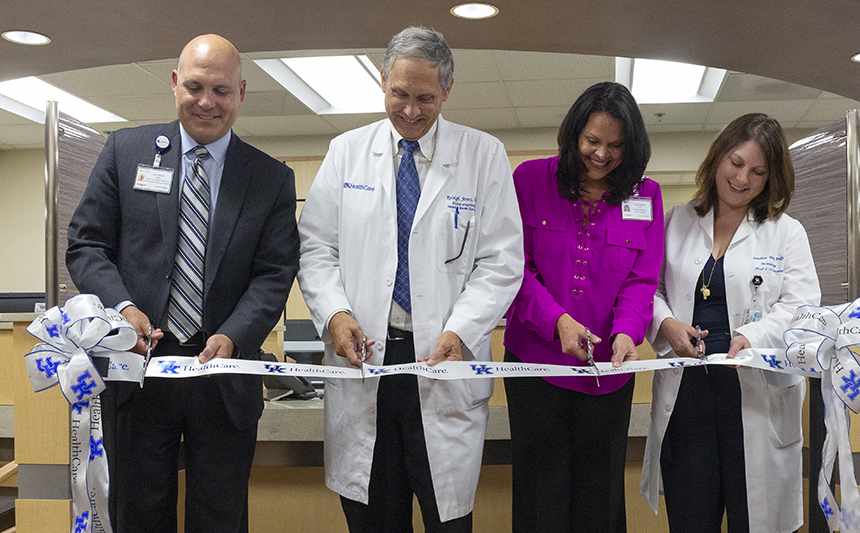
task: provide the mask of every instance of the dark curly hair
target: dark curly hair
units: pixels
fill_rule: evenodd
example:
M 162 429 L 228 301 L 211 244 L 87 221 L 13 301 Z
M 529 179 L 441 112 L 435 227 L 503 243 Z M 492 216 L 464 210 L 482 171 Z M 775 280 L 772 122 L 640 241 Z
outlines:
M 641 179 L 651 155 L 651 146 L 640 111 L 633 96 L 625 86 L 612 82 L 602 82 L 589 87 L 574 103 L 561 124 L 558 135 L 559 157 L 558 171 L 556 176 L 560 195 L 570 200 L 579 200 L 582 196 L 582 185 L 585 179 L 586 170 L 580 156 L 579 147 L 579 138 L 591 115 L 595 113 L 605 113 L 619 121 L 623 127 L 624 139 L 622 159 L 620 165 L 603 178 L 608 194 L 607 202 L 616 206 L 633 194 L 635 186 Z

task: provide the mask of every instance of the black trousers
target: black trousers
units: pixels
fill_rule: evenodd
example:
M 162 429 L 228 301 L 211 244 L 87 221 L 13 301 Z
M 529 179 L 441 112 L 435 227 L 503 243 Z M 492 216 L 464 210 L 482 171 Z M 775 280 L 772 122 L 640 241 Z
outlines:
M 724 511 L 727 516 L 727 529 L 729 533 L 749 532 L 749 520 L 747 499 L 740 387 L 736 369 L 710 365 L 706 374 L 703 368 L 685 368 L 678 394 L 661 449 L 661 468 L 669 527 L 672 533 L 699 533 L 720 532 Z
M 257 423 L 240 432 L 233 426 L 220 397 L 218 380 L 229 376 L 177 379 L 147 378 L 143 390 L 135 383 L 112 383 L 102 395 L 105 424 L 105 443 L 110 469 L 110 503 L 111 521 L 116 533 L 177 532 L 178 468 L 182 448 L 186 476 L 185 533 L 246 533 L 248 529 L 248 482 L 256 443 Z M 175 340 L 164 338 L 158 345 L 159 354 L 197 355 L 203 347 L 181 347 Z
M 350 533 L 412 533 L 413 494 L 417 496 L 426 533 L 468 533 L 472 531 L 472 514 L 445 522 L 440 520 L 430 469 L 420 407 L 417 378 L 413 375 L 380 377 L 377 401 L 377 433 L 369 486 L 369 501 L 367 505 L 341 497 L 342 508 L 346 517 Z M 404 341 L 388 340 L 384 365 L 389 365 L 415 362 L 412 334 L 397 330 L 392 336 L 403 337 Z
M 625 481 L 626 448 L 634 383 L 633 377 L 619 390 L 603 395 L 591 395 L 553 385 L 540 378 L 505 378 L 511 435 L 513 482 L 513 533 L 626 532 Z M 506 350 L 505 361 L 514 362 L 521 361 L 512 353 Z

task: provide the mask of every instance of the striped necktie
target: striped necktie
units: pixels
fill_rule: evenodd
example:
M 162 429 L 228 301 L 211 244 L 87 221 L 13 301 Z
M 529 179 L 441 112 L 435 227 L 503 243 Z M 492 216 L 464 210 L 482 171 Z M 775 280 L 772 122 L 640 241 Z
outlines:
M 168 325 L 170 330 L 181 342 L 185 342 L 202 328 L 203 301 L 204 262 L 209 223 L 210 201 L 210 190 L 208 180 L 202 165 L 202 159 L 209 155 L 205 147 L 199 146 L 194 150 L 195 158 L 184 181 L 180 204 L 179 233 L 168 308 Z
M 413 153 L 419 146 L 418 141 L 408 141 L 404 139 L 400 141 L 404 150 L 398 172 L 396 188 L 398 235 L 398 260 L 393 295 L 393 300 L 407 312 L 411 314 L 411 301 L 409 271 L 409 254 L 408 249 L 413 220 L 420 195 L 420 183 Z

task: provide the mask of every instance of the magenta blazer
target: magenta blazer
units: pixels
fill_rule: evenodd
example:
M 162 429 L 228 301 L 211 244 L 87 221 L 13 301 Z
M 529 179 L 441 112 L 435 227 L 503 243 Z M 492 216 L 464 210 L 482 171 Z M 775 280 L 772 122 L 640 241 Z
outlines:
M 504 343 L 522 362 L 579 366 L 588 364 L 564 353 L 554 327 L 558 319 L 565 311 L 604 341 L 594 346 L 595 361 L 610 362 L 612 351 L 610 337 L 618 333 L 626 333 L 638 345 L 643 341 L 653 313 L 653 302 L 663 255 L 663 208 L 659 184 L 644 177 L 638 188 L 639 198 L 651 200 L 652 221 L 623 220 L 622 205 L 609 205 L 602 199 L 597 206 L 598 210 L 584 236 L 579 236 L 581 209 L 580 202 L 571 201 L 559 195 L 556 177 L 558 157 L 524 162 L 513 173 L 524 229 L 525 273 L 521 289 L 508 312 Z M 620 389 L 630 378 L 630 374 L 601 377 L 599 389 L 593 377 L 544 378 L 555 385 L 591 394 L 604 394 Z

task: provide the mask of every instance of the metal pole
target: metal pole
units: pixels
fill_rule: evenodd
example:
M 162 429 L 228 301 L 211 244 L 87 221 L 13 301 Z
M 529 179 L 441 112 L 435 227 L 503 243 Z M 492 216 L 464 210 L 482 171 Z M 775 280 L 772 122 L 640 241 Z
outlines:
M 58 175 L 59 153 L 58 143 L 59 133 L 59 123 L 58 102 L 49 100 L 46 104 L 45 126 L 46 178 L 45 200 L 46 204 L 46 255 L 46 278 L 45 282 L 46 304 L 47 309 L 57 306 L 59 301 L 58 293 L 59 289 L 58 242 Z
M 852 301 L 860 297 L 860 110 L 849 110 L 846 116 L 847 166 L 847 248 L 848 278 L 848 301 Z

